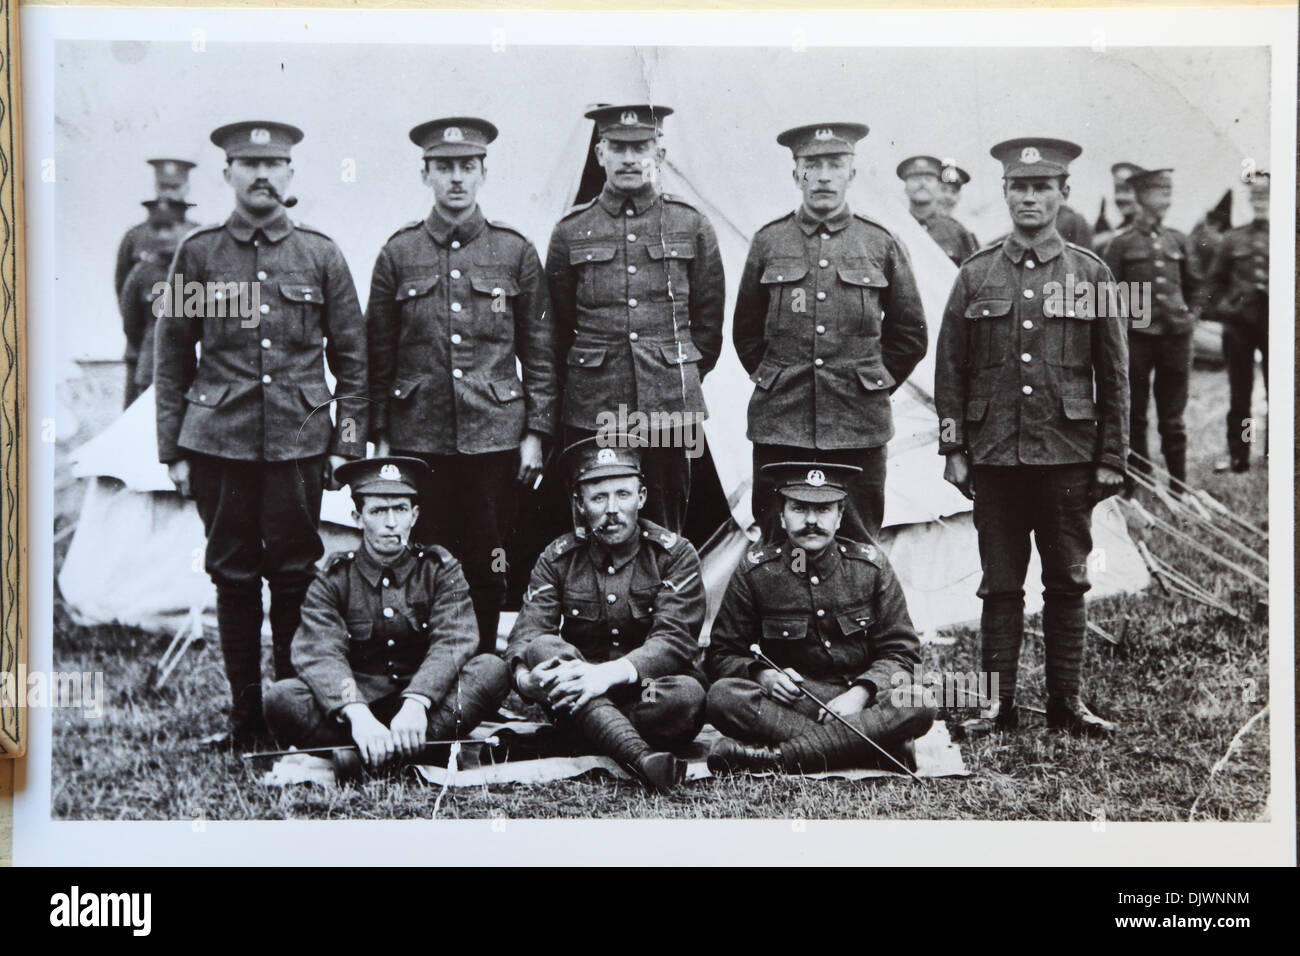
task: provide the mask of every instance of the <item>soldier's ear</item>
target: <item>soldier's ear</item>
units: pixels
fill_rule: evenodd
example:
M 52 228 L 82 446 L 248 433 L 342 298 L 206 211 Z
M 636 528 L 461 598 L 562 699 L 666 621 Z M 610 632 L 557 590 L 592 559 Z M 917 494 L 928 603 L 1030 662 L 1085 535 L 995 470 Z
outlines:
M 419 504 L 413 501 L 411 510 L 412 520 L 413 524 L 418 521 L 420 510 Z
M 1060 191 L 1063 198 L 1068 198 L 1070 191 L 1068 180 L 1063 177 L 1060 182 Z
M 228 162 L 222 171 L 223 179 L 228 185 L 231 184 L 231 168 Z
M 657 163 L 662 164 L 666 156 L 666 148 L 661 145 L 657 145 L 655 153 Z
M 433 188 L 433 183 L 431 177 L 431 161 L 425 158 L 420 173 L 421 182 L 428 188 Z
M 361 516 L 358 510 L 354 507 L 351 513 L 352 522 L 359 527 L 361 526 Z
M 851 183 L 854 179 L 856 175 L 856 168 L 851 161 L 850 165 L 850 169 L 848 177 L 848 182 Z
M 648 496 L 648 491 L 644 483 L 639 483 L 638 500 L 638 510 L 644 509 Z
M 597 141 L 594 147 L 594 152 L 597 162 L 603 165 L 605 154 L 605 141 L 602 139 Z

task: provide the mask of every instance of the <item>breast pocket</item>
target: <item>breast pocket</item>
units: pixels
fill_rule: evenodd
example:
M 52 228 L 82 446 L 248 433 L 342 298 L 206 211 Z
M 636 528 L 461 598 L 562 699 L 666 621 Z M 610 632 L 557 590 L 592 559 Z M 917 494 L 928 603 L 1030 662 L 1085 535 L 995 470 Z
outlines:
M 993 298 L 985 297 L 976 299 L 967 306 L 965 316 L 971 323 L 968 339 L 968 360 L 971 366 L 978 368 L 994 367 L 1001 364 L 1009 350 L 1012 318 L 1012 300 L 1008 298 Z
M 680 300 L 689 293 L 689 269 L 696 256 L 694 241 L 677 239 L 646 246 L 646 254 L 651 263 L 661 264 L 663 283 L 660 291 L 652 287 L 650 295 L 652 302 L 656 297 L 666 299 L 670 297 Z
M 1064 315 L 1046 315 L 1043 319 L 1044 329 L 1044 357 L 1048 365 L 1071 368 L 1091 367 L 1091 339 L 1095 310 L 1076 302 L 1073 307 L 1067 308 Z
M 470 280 L 474 295 L 473 315 L 475 326 L 472 333 L 477 337 L 487 341 L 502 342 L 513 341 L 515 304 L 520 291 L 516 278 L 506 275 L 474 275 Z
M 346 624 L 350 641 L 359 642 L 367 642 L 372 638 L 373 619 L 368 616 L 347 619 Z
M 312 283 L 281 282 L 279 287 L 282 303 L 291 336 L 299 344 L 321 346 L 324 337 L 323 316 L 325 297 L 322 287 Z
M 799 323 L 806 324 L 807 314 L 810 310 L 809 293 L 803 282 L 808 272 L 808 267 L 801 259 L 773 259 L 765 266 L 759 280 L 768 295 L 767 332 L 769 336 L 783 330 L 790 331 Z
M 616 249 L 611 245 L 584 245 L 570 248 L 570 267 L 577 272 L 576 293 L 578 303 L 585 306 L 593 306 L 614 298 L 613 289 L 603 290 L 598 280 L 599 274 L 611 272 L 609 266 L 616 254 Z
M 407 276 L 397 284 L 394 290 L 394 300 L 400 312 L 399 342 L 401 346 L 423 345 L 433 341 L 433 329 L 434 291 L 440 282 L 437 275 Z
M 838 278 L 845 307 L 840 317 L 841 328 L 847 335 L 879 335 L 883 316 L 882 303 L 888 283 L 883 271 L 879 266 L 869 259 L 850 259 L 837 269 Z

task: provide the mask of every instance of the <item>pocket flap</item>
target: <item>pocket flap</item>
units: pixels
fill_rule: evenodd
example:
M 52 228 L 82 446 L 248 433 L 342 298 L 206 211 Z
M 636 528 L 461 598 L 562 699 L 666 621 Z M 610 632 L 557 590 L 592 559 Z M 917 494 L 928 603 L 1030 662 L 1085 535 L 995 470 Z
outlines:
M 606 354 L 606 348 L 590 348 L 572 347 L 569 352 L 567 362 L 568 366 L 588 368 L 598 367 L 603 364 Z
M 497 401 L 503 403 L 521 399 L 523 395 L 522 385 L 518 379 L 512 377 L 491 381 L 490 387 Z
M 305 384 L 300 386 L 301 394 L 314 409 L 329 405 L 333 399 L 331 392 L 324 382 Z
M 346 624 L 347 630 L 350 638 L 355 641 L 364 641 L 369 640 L 372 634 L 373 624 L 373 620 L 369 617 L 348 618 Z
M 765 359 L 750 377 L 758 388 L 764 390 L 769 390 L 783 371 L 785 367 L 771 360 Z
M 692 341 L 688 340 L 672 344 L 660 344 L 659 349 L 664 362 L 670 366 L 675 366 L 698 362 L 702 359 L 702 354 Z
M 397 399 L 407 399 L 416 390 L 421 383 L 422 378 L 417 377 L 398 380 L 394 382 L 392 390 L 392 396 Z
M 805 639 L 807 635 L 808 622 L 806 618 L 799 619 L 766 619 L 762 621 L 763 639 L 776 641 Z
M 687 241 L 666 241 L 659 244 L 647 245 L 646 250 L 649 258 L 656 260 L 668 259 L 694 259 L 696 255 L 694 243 Z
M 869 391 L 877 391 L 889 389 L 896 383 L 893 377 L 882 365 L 875 367 L 861 367 L 855 370 L 862 386 Z
M 982 421 L 985 417 L 988 409 L 989 403 L 987 399 L 970 399 L 967 404 L 964 418 L 968 421 Z
M 981 298 L 973 301 L 966 308 L 965 317 L 973 319 L 991 317 L 1004 316 L 1010 313 L 1013 301 L 1009 298 Z
M 408 278 L 397 284 L 394 294 L 396 300 L 415 298 L 425 295 L 437 285 L 439 276 Z
M 517 296 L 519 292 L 519 287 L 515 278 L 507 276 L 470 276 L 471 285 L 475 291 L 494 296 L 502 295 L 507 296 Z
M 318 285 L 296 283 L 280 282 L 280 290 L 283 297 L 296 302 L 318 305 L 323 304 L 324 300 L 323 289 Z
M 873 265 L 861 266 L 854 266 L 850 265 L 837 268 L 840 280 L 848 284 L 862 287 L 885 288 L 888 284 L 882 271 Z
M 597 601 L 587 601 L 571 599 L 565 602 L 564 617 L 587 621 L 595 621 L 601 619 L 601 604 Z
M 1065 417 L 1070 420 L 1096 420 L 1097 414 L 1095 400 L 1088 398 L 1062 398 L 1062 404 Z
M 872 621 L 872 617 L 870 605 L 863 604 L 849 609 L 837 614 L 836 618 L 842 632 L 847 635 L 864 631 L 869 627 Z
M 609 262 L 615 257 L 615 247 L 595 246 L 584 246 L 570 249 L 569 255 L 570 265 L 579 265 L 596 262 Z
M 808 274 L 808 266 L 800 260 L 776 260 L 766 265 L 760 279 L 761 284 L 791 283 L 802 280 Z
M 188 402 L 206 407 L 215 407 L 220 404 L 229 389 L 229 383 L 211 384 L 202 384 L 195 382 L 185 394 L 185 398 Z

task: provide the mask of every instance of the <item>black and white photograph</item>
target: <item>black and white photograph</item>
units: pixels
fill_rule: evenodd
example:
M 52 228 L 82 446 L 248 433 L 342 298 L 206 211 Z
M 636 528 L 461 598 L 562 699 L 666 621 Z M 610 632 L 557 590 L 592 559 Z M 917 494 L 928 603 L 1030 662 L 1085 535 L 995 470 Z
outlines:
M 31 664 L 23 682 L 33 741 L 19 812 L 60 824 L 122 824 L 74 851 L 15 833 L 16 859 L 91 859 L 129 841 L 133 857 L 195 862 L 283 851 L 303 834 L 225 828 L 245 821 L 312 821 L 311 842 L 347 840 L 349 821 L 482 821 L 454 839 L 460 855 L 536 821 L 779 821 L 784 844 L 824 822 L 1064 823 L 1059 851 L 1096 859 L 1130 838 L 1146 855 L 1239 852 L 1242 862 L 1295 859 L 1291 475 L 1296 23 L 1281 9 L 1141 18 L 1079 13 L 638 16 L 24 9 L 32 518 Z M 868 837 L 844 828 L 781 851 L 831 863 Z M 671 842 L 734 839 L 721 829 L 665 831 Z M 595 862 L 615 853 L 596 830 L 578 856 Z M 1017 829 L 1029 859 L 1059 852 Z M 985 862 L 1013 862 L 1010 848 L 989 844 Z M 1257 825 L 1228 841 L 1220 823 Z

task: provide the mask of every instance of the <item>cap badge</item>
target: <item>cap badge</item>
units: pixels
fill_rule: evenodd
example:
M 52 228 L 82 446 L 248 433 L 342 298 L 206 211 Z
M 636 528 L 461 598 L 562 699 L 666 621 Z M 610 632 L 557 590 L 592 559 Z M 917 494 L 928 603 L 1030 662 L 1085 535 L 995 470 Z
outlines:
M 172 175 L 176 173 L 176 164 L 171 162 L 163 163 L 162 170 L 165 175 Z
M 832 128 L 828 127 L 817 128 L 813 136 L 818 140 L 829 140 L 834 138 L 834 132 Z
M 1030 146 L 1024 148 L 1021 152 L 1020 157 L 1022 162 L 1028 164 L 1034 164 L 1041 161 L 1041 155 L 1039 151 L 1036 147 Z
M 818 469 L 811 469 L 806 476 L 806 483 L 812 487 L 820 487 L 826 484 L 826 478 L 824 472 Z
M 444 129 L 442 136 L 444 141 L 455 142 L 463 141 L 464 137 L 463 131 L 458 126 L 449 126 Z
M 400 480 L 400 472 L 398 468 L 395 464 L 389 463 L 382 466 L 379 472 L 380 477 L 385 480 L 395 481 Z
M 637 113 L 631 110 L 628 110 L 621 113 L 620 120 L 621 124 L 630 126 L 637 125 L 639 121 Z
M 597 452 L 596 461 L 599 464 L 611 464 L 617 462 L 617 456 L 613 448 L 602 448 Z
M 271 138 L 270 130 L 264 128 L 258 127 L 250 130 L 249 136 L 250 142 L 260 145 L 264 145 L 270 142 Z

